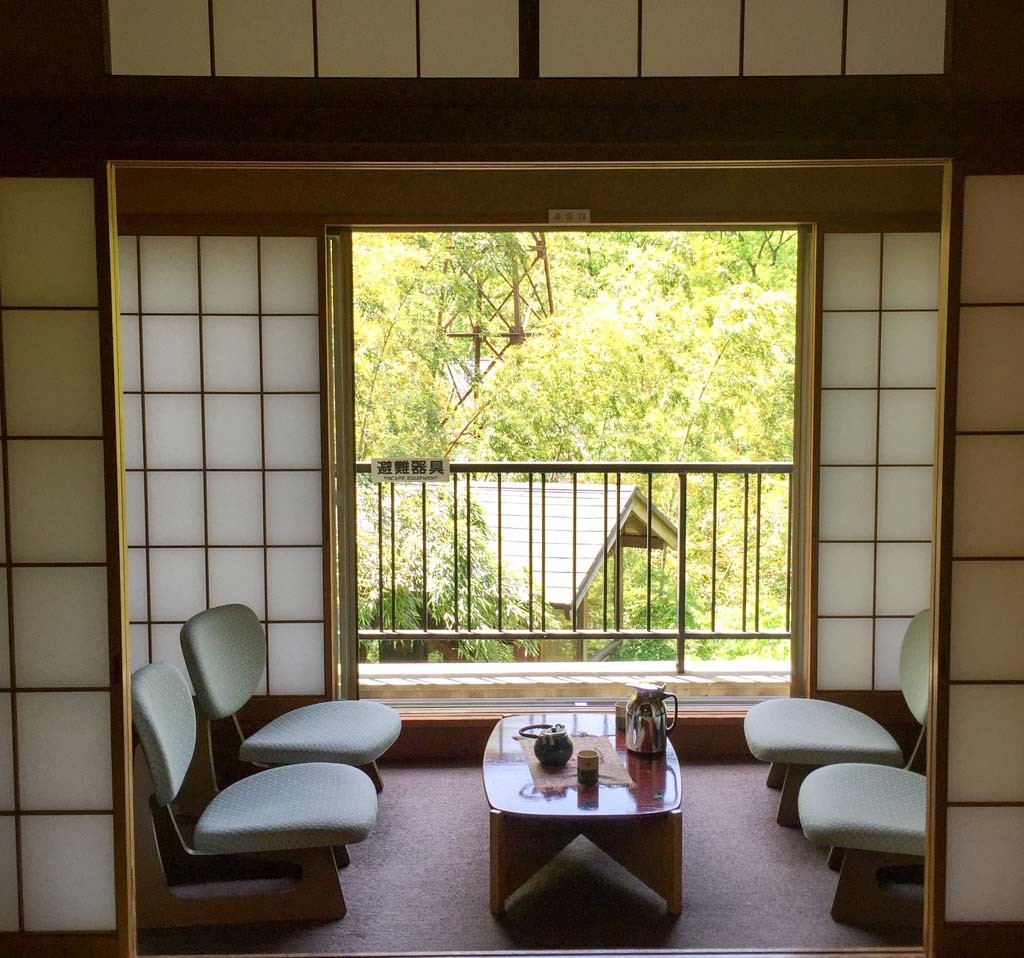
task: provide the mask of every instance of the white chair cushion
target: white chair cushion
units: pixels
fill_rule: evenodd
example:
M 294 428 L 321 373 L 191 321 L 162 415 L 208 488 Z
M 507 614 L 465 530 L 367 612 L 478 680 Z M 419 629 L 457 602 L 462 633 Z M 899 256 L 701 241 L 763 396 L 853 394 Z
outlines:
M 897 742 L 883 727 L 869 717 L 853 709 L 826 701 L 810 699 L 775 699 L 760 703 L 749 710 L 744 720 L 744 731 L 749 749 L 757 759 L 767 762 L 818 766 L 847 762 L 900 766 L 903 762 L 902 752 Z
M 861 764 L 840 764 L 814 770 L 802 783 L 798 801 L 800 821 L 805 835 L 815 844 L 867 851 L 924 856 L 927 791 L 925 777 L 907 770 Z
M 201 815 L 196 825 L 193 840 L 196 850 L 211 853 L 236 853 L 282 851 L 350 844 L 362 841 L 369 835 L 376 821 L 377 799 L 375 787 L 367 775 L 359 770 L 343 765 L 322 763 L 290 766 L 265 770 L 234 783 L 217 794 Z
M 401 719 L 396 711 L 380 703 L 353 701 L 330 701 L 313 704 L 291 711 L 275 719 L 244 741 L 239 752 L 241 760 L 263 765 L 285 765 L 309 762 L 331 762 L 357 766 L 369 764 L 381 756 L 396 740 L 401 730 Z

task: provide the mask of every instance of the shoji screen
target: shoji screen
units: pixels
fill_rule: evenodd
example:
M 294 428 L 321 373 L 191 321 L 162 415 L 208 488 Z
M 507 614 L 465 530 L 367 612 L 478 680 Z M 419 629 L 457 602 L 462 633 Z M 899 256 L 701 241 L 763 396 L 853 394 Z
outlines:
M 271 694 L 325 694 L 324 576 L 318 250 L 313 237 L 124 236 L 120 241 L 121 328 L 127 480 L 130 612 L 133 669 L 151 661 L 171 661 L 183 668 L 178 632 L 185 618 L 210 606 L 239 601 L 253 608 L 266 625 L 270 657 L 263 690 Z
M 120 715 L 122 687 L 112 697 L 107 596 L 107 536 L 104 469 L 104 423 L 101 390 L 101 346 L 93 179 L 0 179 L 0 303 L 2 307 L 2 387 L 0 393 L 3 516 L 0 544 L 5 573 L 0 579 L 0 902 L 0 932 L 112 931 L 116 927 L 115 826 L 112 750 L 112 713 Z
M 947 920 L 954 922 L 1024 922 L 1024 524 L 1024 299 L 1024 176 L 967 177 L 965 184 L 956 425 L 951 599 L 947 840 Z
M 909 618 L 930 603 L 931 560 L 939 242 L 938 233 L 832 234 L 825 235 L 821 365 L 816 689 L 823 690 L 886 690 L 898 688 L 898 653 Z

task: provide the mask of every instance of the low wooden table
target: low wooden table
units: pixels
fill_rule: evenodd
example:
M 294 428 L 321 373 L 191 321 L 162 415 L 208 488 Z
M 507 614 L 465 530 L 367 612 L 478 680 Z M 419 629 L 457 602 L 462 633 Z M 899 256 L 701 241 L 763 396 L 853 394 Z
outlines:
M 575 838 L 582 834 L 665 899 L 669 915 L 681 913 L 681 792 L 678 760 L 670 742 L 664 756 L 644 756 L 626 752 L 623 733 L 615 731 L 614 715 L 607 713 L 537 713 L 505 717 L 497 724 L 488 741 L 483 762 L 484 785 L 490 808 L 490 909 L 496 915 L 503 914 L 506 899 Z M 521 727 L 546 722 L 564 724 L 570 733 L 601 734 L 613 739 L 619 755 L 635 784 L 631 787 L 600 784 L 592 789 L 580 790 L 574 785 L 556 793 L 537 790 L 519 741 L 514 738 Z

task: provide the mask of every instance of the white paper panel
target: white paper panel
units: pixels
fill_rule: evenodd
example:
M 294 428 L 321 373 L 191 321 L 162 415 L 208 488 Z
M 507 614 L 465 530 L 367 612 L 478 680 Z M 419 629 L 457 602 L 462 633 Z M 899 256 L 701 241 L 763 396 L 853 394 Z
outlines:
M 120 345 L 122 389 L 127 392 L 136 392 L 141 390 L 141 369 L 139 327 L 139 317 L 135 315 L 121 315 L 120 320 Z
M 148 315 L 143 318 L 142 343 L 146 391 L 198 391 L 200 387 L 200 362 L 199 319 L 195 316 L 160 316 Z M 144 285 L 144 294 L 148 288 Z
M 133 472 L 125 474 L 125 496 L 126 530 L 127 542 L 129 546 L 144 546 L 146 537 L 145 518 L 144 479 L 142 473 Z
M 264 591 L 264 554 L 262 549 L 233 549 L 211 548 L 209 552 L 210 574 L 210 607 L 231 603 L 240 603 L 254 610 L 261 620 L 266 618 Z
M 820 471 L 819 539 L 823 541 L 832 540 L 870 540 L 874 538 L 875 469 L 871 467 L 848 467 L 836 468 L 822 467 Z
M 947 0 L 901 0 L 897 3 L 887 0 L 848 0 L 846 74 L 941 74 L 944 69 L 946 14 Z
M 291 77 L 314 76 L 312 5 L 308 0 L 213 0 L 214 24 L 215 68 L 217 76 L 268 76 Z
M 138 266 L 138 245 L 137 236 L 117 236 L 117 247 L 116 251 L 118 267 L 118 297 L 119 309 L 121 313 L 139 313 Z
M 149 539 L 151 545 L 201 545 L 205 542 L 203 474 L 199 472 L 153 472 L 148 475 Z
M 97 307 L 97 278 L 95 245 L 94 186 L 93 179 L 0 178 L 0 273 L 3 283 L 0 293 L 1 306 L 56 306 Z
M 425 77 L 516 77 L 519 73 L 519 33 L 517 0 L 432 0 L 420 4 L 420 51 L 421 75 Z
M 938 313 L 926 312 L 889 312 L 882 315 L 881 382 L 882 387 L 934 387 L 936 383 L 938 357 L 937 348 Z
M 22 867 L 26 926 L 29 931 L 113 930 L 116 926 L 113 818 L 108 815 L 36 816 L 22 818 Z
M 129 626 L 130 660 L 130 667 L 133 672 L 149 663 L 148 644 L 148 627 L 143 624 L 134 624 Z
M 187 76 L 210 75 L 209 17 L 207 0 L 108 0 L 111 72 L 116 75 L 144 75 Z
M 90 311 L 7 311 L 3 313 L 4 372 L 8 432 L 13 435 L 98 435 L 102 433 L 98 327 L 97 313 Z
M 199 397 L 194 395 L 145 395 L 146 428 L 146 452 L 148 468 L 200 468 L 202 464 L 202 423 Z
M 266 478 L 267 486 L 267 543 L 271 545 L 304 545 L 321 544 L 323 537 L 323 495 L 320 471 L 304 472 L 268 473 Z
M 323 549 L 270 548 L 267 552 L 269 616 L 271 620 L 289 620 L 320 619 L 323 615 Z
M 141 291 L 141 310 L 150 314 L 180 313 L 198 314 L 198 260 L 196 237 L 180 236 L 145 236 L 140 238 Z
M 996 556 L 1024 556 L 1024 497 L 1018 493 L 1024 486 L 1024 437 L 1010 436 L 959 436 L 956 448 L 954 533 L 954 554 L 961 556 L 981 555 Z
M 839 312 L 823 314 L 821 386 L 826 387 L 874 387 L 878 385 L 878 314 L 874 312 Z
M 22 808 L 32 810 L 63 809 L 110 809 L 112 802 L 111 782 L 110 695 L 106 692 L 46 692 L 42 693 L 18 693 L 16 702 L 18 717 L 19 783 Z
M 290 624 L 274 623 L 269 626 L 268 665 L 272 695 L 297 694 L 321 695 L 325 692 L 324 669 L 324 629 L 322 624 Z
M 1024 679 L 1024 562 L 953 562 L 952 578 L 951 631 L 951 679 Z
M 540 0 L 540 76 L 556 77 L 637 76 L 638 10 L 634 0 Z
M 949 724 L 949 764 L 948 797 L 950 801 L 1024 802 L 1024 762 L 1017 733 L 1024 725 L 1024 686 L 972 685 L 958 685 L 950 687 Z
M 146 557 L 145 549 L 128 549 L 128 572 L 129 618 L 133 621 L 144 621 L 148 619 L 148 603 Z
M 319 298 L 318 267 L 316 241 L 310 237 L 262 237 L 260 242 L 262 293 L 262 310 L 264 314 L 317 314 Z
M 957 428 L 961 430 L 1024 430 L 1024 377 L 1020 374 L 1024 365 L 1024 307 L 996 307 L 992 308 L 965 308 L 961 310 L 958 367 Z
M 16 853 L 15 819 L 11 817 L 0 817 L 0 931 L 17 931 L 19 923 L 18 918 L 18 873 Z
M 875 622 L 875 690 L 896 690 L 900 689 L 899 661 L 902 644 L 910 619 L 906 618 L 877 618 Z
M 818 689 L 871 689 L 872 667 L 872 620 L 868 618 L 858 619 L 818 619 Z
M 821 464 L 869 464 L 874 462 L 876 453 L 877 395 L 875 391 L 857 390 L 824 390 L 821 394 Z
M 110 681 L 109 663 L 106 570 L 101 567 L 19 568 L 14 570 L 14 629 L 19 687 L 35 687 L 106 686 Z
M 255 316 L 205 316 L 203 320 L 203 341 L 204 387 L 207 392 L 226 391 L 257 392 L 260 388 L 260 340 L 259 319 Z
M 14 807 L 13 740 L 12 724 L 11 695 L 6 692 L 0 692 L 0 811 L 11 811 Z
M 209 472 L 207 476 L 209 526 L 209 542 L 213 545 L 262 545 L 264 540 L 263 517 L 263 478 L 260 472 Z
M 136 395 L 127 395 L 122 397 L 122 418 L 125 467 L 129 469 L 137 469 L 142 468 L 144 463 L 143 450 L 142 398 Z
M 927 543 L 879 543 L 877 547 L 876 590 L 876 614 L 881 615 L 913 615 L 930 605 L 931 589 L 931 545 Z
M 1000 303 L 1024 303 L 1024 273 L 1019 266 L 1024 260 L 1024 176 L 970 176 L 965 179 L 961 300 L 965 304 Z
M 873 578 L 874 546 L 870 543 L 821 543 L 819 547 L 819 601 L 818 610 L 821 615 L 871 615 L 873 607 Z
M 319 352 L 319 319 L 315 316 L 298 316 L 294 317 L 266 317 L 263 322 L 264 389 L 268 391 L 297 391 L 302 390 L 319 391 L 320 385 Z
M 930 540 L 932 536 L 933 508 L 933 471 L 931 467 L 880 467 L 878 475 L 878 495 L 877 538 L 881 540 Z
M 318 63 L 320 76 L 416 77 L 416 0 L 376 0 L 372 4 L 361 0 L 317 0 Z
M 938 233 L 888 233 L 884 235 L 883 253 L 882 308 L 889 310 L 923 309 L 934 310 L 938 308 L 939 282 L 939 247 L 940 237 Z
M 152 549 L 149 556 L 151 591 L 151 612 L 154 621 L 183 621 L 206 607 L 204 554 L 202 549 Z
M 102 442 L 98 440 L 11 441 L 8 445 L 13 559 L 20 562 L 84 562 L 105 560 L 105 514 Z
M 319 411 L 320 397 L 315 395 L 282 395 L 264 397 L 266 448 L 266 464 L 268 468 L 319 468 L 321 443 Z
M 1024 921 L 1024 808 L 957 808 L 948 809 L 947 879 L 946 917 L 948 921 Z
M 820 75 L 841 73 L 843 19 L 843 0 L 745 0 L 744 74 L 749 76 L 762 75 Z
M 255 237 L 220 237 L 204 236 L 200 240 L 202 307 L 203 313 L 256 314 L 259 308 L 259 290 L 257 241 Z
M 9 632 L 8 621 L 8 607 L 7 584 L 6 576 L 0 576 L 0 688 L 6 688 L 10 686 Z
M 260 407 L 260 397 L 244 395 L 207 395 L 205 399 L 206 409 L 206 445 L 207 467 L 212 468 L 260 468 L 262 460 Z
M 647 0 L 643 5 L 642 32 L 643 76 L 736 76 L 739 70 L 740 20 L 741 0 Z
M 151 626 L 152 634 L 153 662 L 171 664 L 182 674 L 191 690 L 193 688 L 184 659 L 180 642 L 180 635 L 181 623 L 174 624 L 161 624 Z
M 900 463 L 917 464 L 931 464 L 934 459 L 935 433 L 935 395 L 933 390 L 882 390 L 880 394 L 879 441 L 878 462 L 888 464 Z
M 876 234 L 825 234 L 824 246 L 823 306 L 825 310 L 873 310 L 879 308 L 880 235 Z

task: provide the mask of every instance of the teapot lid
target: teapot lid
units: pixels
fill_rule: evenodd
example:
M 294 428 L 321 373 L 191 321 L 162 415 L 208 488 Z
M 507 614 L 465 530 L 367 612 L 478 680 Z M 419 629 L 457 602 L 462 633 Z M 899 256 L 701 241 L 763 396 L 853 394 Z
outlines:
M 665 687 L 664 683 L 657 682 L 639 683 L 626 683 L 628 687 L 635 689 L 640 692 L 665 694 Z

